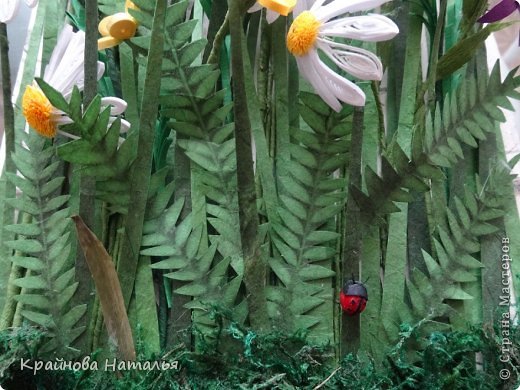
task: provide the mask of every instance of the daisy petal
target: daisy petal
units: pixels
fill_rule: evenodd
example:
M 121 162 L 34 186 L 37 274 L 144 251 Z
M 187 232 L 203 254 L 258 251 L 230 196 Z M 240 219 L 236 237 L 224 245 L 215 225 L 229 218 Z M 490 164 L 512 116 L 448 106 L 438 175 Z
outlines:
M 266 10 L 266 19 L 268 23 L 269 24 L 273 23 L 280 15 L 280 14 L 274 11 L 267 9 Z
M 57 45 L 51 56 L 51 60 L 45 72 L 44 80 L 64 95 L 70 94 L 74 85 L 77 85 L 80 90 L 83 88 L 84 80 L 84 45 L 85 39 L 84 32 L 80 31 L 73 33 L 71 26 L 66 26 L 58 39 Z
M 383 68 L 381 62 L 377 56 L 367 50 L 327 40 L 320 40 L 318 42 L 318 46 L 329 58 L 333 60 L 335 64 L 348 73 L 362 80 L 381 80 L 383 73 Z
M 253 6 L 249 8 L 247 12 L 249 13 L 253 13 L 259 11 L 263 8 L 260 4 L 256 2 Z
M 313 86 L 316 91 L 329 106 L 338 112 L 341 110 L 341 104 L 337 98 L 334 89 L 334 84 L 330 82 L 330 78 L 327 77 L 325 71 L 327 67 L 320 59 L 317 52 L 311 52 L 309 56 L 311 65 L 313 70 L 314 78 L 315 81 Z
M 323 5 L 323 2 L 324 4 L 326 0 L 316 0 L 314 2 L 310 8 L 306 8 L 309 9 L 311 11 L 313 11 L 317 9 Z
M 293 16 L 295 17 L 299 15 L 301 13 L 307 10 L 309 10 L 309 6 L 307 2 L 307 0 L 298 0 L 293 10 Z
M 123 113 L 126 109 L 127 107 L 127 102 L 124 100 L 117 97 L 105 97 L 101 99 L 101 106 L 104 107 L 111 106 L 111 109 L 110 114 L 113 115 L 119 115 Z
M 363 16 L 347 17 L 325 23 L 320 30 L 320 34 L 331 37 L 341 37 L 372 42 L 376 42 L 388 40 L 398 34 L 399 30 L 396 24 L 391 20 L 385 16 L 374 14 Z
M 341 109 L 341 106 L 339 102 L 330 91 L 329 92 L 326 85 L 321 78 L 319 70 L 315 68 L 316 60 L 311 57 L 312 51 L 309 55 L 298 57 L 296 57 L 298 68 L 302 77 L 307 80 L 317 94 L 330 106 L 337 110 Z
M 364 92 L 357 85 L 343 77 L 340 76 L 322 63 L 323 78 L 326 79 L 330 89 L 334 92 L 335 97 L 345 103 L 355 106 L 364 106 L 366 98 Z M 339 111 L 339 109 L 335 111 Z
M 67 132 L 62 130 L 57 130 L 57 134 L 58 133 L 66 137 L 71 139 L 76 140 L 80 139 L 81 137 L 78 136 Z
M 105 64 L 103 62 L 99 61 L 97 63 L 97 80 L 100 80 L 103 75 L 105 71 Z
M 341 0 L 333 0 L 332 2 L 317 9 L 313 12 L 320 21 L 329 20 L 339 15 L 347 13 L 352 13 L 360 11 L 364 11 L 372 9 L 380 6 L 391 0 L 347 0 L 349 1 Z
M 124 119 L 121 119 L 121 122 L 120 133 L 127 133 L 130 128 L 131 128 L 131 123 Z
M 8 23 L 17 15 L 19 7 L 19 0 L 2 0 L 2 4 L 0 7 L 0 22 L 3 23 Z
M 131 125 L 128 121 L 121 118 L 120 121 L 120 128 L 119 132 L 122 133 L 126 133 L 130 129 Z M 109 126 L 113 124 L 117 119 L 117 117 L 113 116 L 112 115 L 109 119 Z
M 72 119 L 69 117 L 65 115 L 60 115 L 62 116 L 57 117 L 54 119 L 54 123 L 58 125 L 64 125 L 73 123 Z
M 71 25 L 66 25 L 62 30 L 57 40 L 56 46 L 54 48 L 48 64 L 45 69 L 44 78 L 47 82 L 49 80 L 51 75 L 55 74 L 57 68 L 60 63 L 63 59 L 64 54 L 71 39 L 73 33 Z

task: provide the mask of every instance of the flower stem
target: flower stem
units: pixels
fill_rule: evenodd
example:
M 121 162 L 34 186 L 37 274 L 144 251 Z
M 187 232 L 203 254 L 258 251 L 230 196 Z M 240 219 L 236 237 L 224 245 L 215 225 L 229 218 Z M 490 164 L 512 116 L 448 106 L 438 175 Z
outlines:
M 425 115 L 428 104 L 424 107 L 423 105 L 425 94 L 430 102 L 435 102 L 435 86 L 437 74 L 437 67 L 440 51 L 440 47 L 442 39 L 447 7 L 447 0 L 441 0 L 439 14 L 436 28 L 431 51 L 428 72 L 428 77 L 419 93 L 417 101 L 421 108 L 421 116 L 417 119 L 421 119 Z
M 84 61 L 84 106 L 87 107 L 97 93 L 97 33 L 98 13 L 97 0 L 90 0 L 85 2 L 85 11 L 86 23 Z M 96 181 L 95 177 L 90 177 L 81 174 L 81 170 L 78 170 L 79 180 L 79 213 L 86 225 L 90 227 L 98 236 L 101 229 L 99 221 L 96 221 L 96 203 L 95 199 Z M 79 283 L 75 296 L 75 302 L 80 303 L 84 303 L 88 304 L 87 315 L 80 321 L 85 325 L 89 323 L 88 315 L 93 312 L 94 303 L 91 297 L 92 286 L 90 273 L 82 250 L 77 250 L 76 254 L 75 271 L 75 276 Z M 90 343 L 91 333 L 85 332 L 77 339 L 76 344 L 78 348 L 86 353 L 89 353 L 88 346 Z
M 9 50 L 6 23 L 0 23 L 0 56 L 1 68 L 2 86 L 4 127 L 6 147 L 5 162 L 5 172 L 15 172 L 16 169 L 11 157 L 11 153 L 14 152 L 15 141 L 14 122 L 14 111 L 13 106 L 11 103 L 11 81 L 9 55 L 8 54 Z M 14 185 L 11 184 L 12 188 L 14 194 Z
M 131 198 L 125 225 L 125 234 L 118 262 L 118 273 L 125 303 L 128 308 L 135 281 L 137 269 L 139 252 L 141 244 L 143 225 L 149 186 L 152 169 L 152 156 L 155 137 L 155 129 L 160 90 L 165 32 L 164 29 L 167 0 L 157 0 L 155 7 L 152 28 L 144 78 L 138 127 L 138 148 L 139 152 L 129 174 L 132 185 Z
M 252 326 L 259 331 L 267 330 L 269 323 L 265 293 L 265 286 L 267 275 L 267 266 L 263 258 L 258 240 L 258 231 L 259 221 L 256 200 L 255 182 L 252 156 L 251 133 L 251 125 L 248 110 L 243 58 L 244 54 L 242 39 L 243 34 L 242 25 L 241 3 L 237 0 L 229 0 L 229 21 L 231 40 L 231 61 L 233 72 L 233 81 L 232 85 L 234 105 L 236 155 L 237 159 L 237 177 L 240 227 L 241 242 L 244 261 L 244 281 L 248 294 L 249 316 Z
M 225 14 L 225 18 L 222 24 L 217 32 L 213 41 L 212 48 L 209 56 L 207 62 L 209 64 L 218 64 L 219 62 L 222 45 L 226 36 L 229 32 L 229 11 Z
M 5 139 L 5 160 L 4 171 L 0 181 L 3 185 L 0 187 L 3 192 L 1 199 L 14 198 L 16 195 L 16 190 L 14 184 L 7 180 L 5 174 L 7 172 L 16 173 L 16 167 L 11 157 L 15 149 L 14 110 L 11 101 L 11 82 L 7 28 L 5 23 L 0 23 L 0 55 L 2 86 L 3 110 L 3 120 Z M 9 267 L 8 258 L 12 251 L 4 246 L 2 242 L 12 239 L 12 234 L 4 230 L 0 232 L 0 256 L 4 262 L 2 266 L 3 271 L 1 275 L 0 285 L 7 282 L 7 293 L 4 302 L 4 309 L 0 323 L 0 330 L 10 326 L 16 306 L 16 301 L 12 298 L 19 293 L 20 288 L 11 284 L 11 281 L 21 276 L 22 269 L 18 266 L 13 264 Z M 14 209 L 5 202 L 0 208 L 0 216 L 1 226 L 12 224 L 14 221 Z
M 349 191 L 346 208 L 344 231 L 343 258 L 342 278 L 339 282 L 341 288 L 344 282 L 353 277 L 358 280 L 360 272 L 360 265 L 362 253 L 362 229 L 359 228 L 361 221 L 360 210 L 358 205 Z M 364 111 L 362 107 L 355 107 L 354 109 L 351 136 L 350 155 L 350 159 L 348 167 L 348 175 L 349 187 L 354 186 L 361 189 L 362 183 L 362 154 L 364 119 Z M 359 316 L 348 316 L 343 314 L 341 326 L 341 355 L 343 356 L 347 353 L 356 353 L 360 345 L 360 320 Z

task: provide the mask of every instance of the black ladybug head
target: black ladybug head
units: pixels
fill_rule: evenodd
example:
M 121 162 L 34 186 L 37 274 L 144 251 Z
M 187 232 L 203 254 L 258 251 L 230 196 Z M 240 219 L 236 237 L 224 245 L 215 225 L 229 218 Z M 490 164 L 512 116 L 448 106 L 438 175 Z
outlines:
M 368 300 L 368 294 L 367 290 L 365 286 L 361 281 L 357 281 L 353 279 L 346 281 L 343 287 L 343 294 L 347 295 L 348 296 L 357 296 L 362 297 Z

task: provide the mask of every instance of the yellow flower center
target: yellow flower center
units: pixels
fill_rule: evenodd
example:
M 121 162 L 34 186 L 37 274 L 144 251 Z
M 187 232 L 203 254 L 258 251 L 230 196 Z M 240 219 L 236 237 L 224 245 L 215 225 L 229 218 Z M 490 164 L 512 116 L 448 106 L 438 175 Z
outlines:
M 54 121 L 55 116 L 54 112 L 54 108 L 40 89 L 30 85 L 25 90 L 22 101 L 22 107 L 23 113 L 29 125 L 37 132 L 41 135 L 50 138 L 55 137 L 56 133 L 56 124 Z
M 310 11 L 304 11 L 294 19 L 293 23 L 292 23 L 287 36 L 287 48 L 294 56 L 302 56 L 308 53 L 314 46 L 318 35 L 321 23 Z

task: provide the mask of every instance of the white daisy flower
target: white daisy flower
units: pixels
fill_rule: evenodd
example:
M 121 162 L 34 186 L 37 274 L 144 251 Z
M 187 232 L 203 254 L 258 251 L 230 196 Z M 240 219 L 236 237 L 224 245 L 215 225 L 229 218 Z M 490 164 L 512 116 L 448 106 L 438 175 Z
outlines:
M 292 10 L 295 6 L 297 0 L 258 0 L 247 12 L 252 13 L 259 11 L 263 8 L 266 8 L 266 19 L 269 24 L 273 23 L 277 18 L 281 15 L 287 16 Z
M 388 40 L 394 37 L 399 31 L 395 23 L 385 16 L 374 14 L 359 16 L 345 16 L 335 19 L 338 15 L 368 10 L 379 6 L 390 0 L 334 0 L 323 6 L 325 0 L 317 0 L 312 6 L 308 7 L 309 1 L 299 0 L 293 12 L 295 18 L 289 30 L 287 37 L 287 48 L 296 58 L 297 64 L 301 74 L 328 105 L 336 111 L 341 111 L 341 102 L 362 107 L 365 103 L 365 96 L 363 92 L 357 85 L 334 72 L 320 59 L 318 50 L 327 55 L 339 68 L 356 77 L 363 80 L 380 80 L 384 74 L 381 62 L 377 56 L 367 50 L 332 41 L 333 37 L 340 37 L 371 42 L 376 42 Z
M 84 55 L 85 35 L 83 31 L 73 32 L 72 27 L 67 24 L 61 33 L 44 73 L 43 80 L 63 95 L 66 100 L 70 99 L 74 86 L 82 90 L 84 86 Z M 35 82 L 31 85 L 27 86 L 22 101 L 22 110 L 28 124 L 41 135 L 50 138 L 55 137 L 58 132 L 71 138 L 78 137 L 61 131 L 57 128 L 61 125 L 72 123 L 71 119 L 64 113 L 53 106 Z M 111 106 L 111 123 L 116 119 L 115 115 L 121 114 L 126 108 L 126 101 L 115 97 L 102 98 L 101 108 Z M 104 73 L 104 64 L 98 61 L 97 75 L 98 81 Z M 131 125 L 125 120 L 121 120 L 121 132 L 127 131 Z
M 0 23 L 9 23 L 17 15 L 19 8 L 20 4 L 20 0 L 1 0 L 0 5 Z M 26 5 L 31 8 L 35 7 L 39 0 L 25 0 Z

